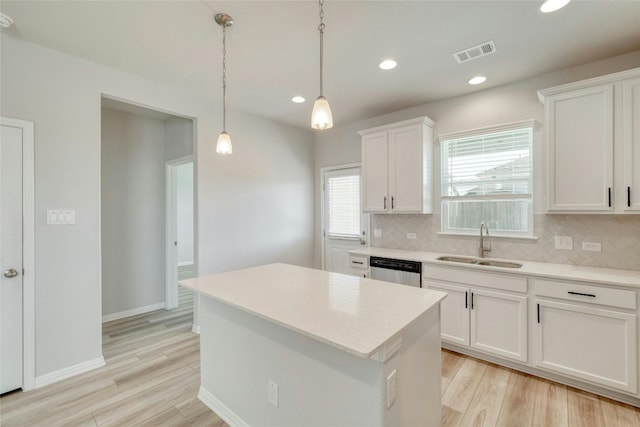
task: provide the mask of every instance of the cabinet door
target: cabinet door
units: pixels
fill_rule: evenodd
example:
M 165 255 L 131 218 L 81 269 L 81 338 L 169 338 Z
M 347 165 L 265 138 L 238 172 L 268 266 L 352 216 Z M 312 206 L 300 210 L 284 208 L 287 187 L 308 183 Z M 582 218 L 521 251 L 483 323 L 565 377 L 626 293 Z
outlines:
M 535 365 L 546 369 L 631 393 L 637 393 L 636 315 L 588 307 L 541 300 L 535 300 L 538 305 L 539 319 L 536 330 L 535 347 Z
M 386 212 L 391 202 L 387 200 L 388 194 L 388 161 L 387 132 L 379 132 L 363 136 L 362 143 L 363 212 Z
M 440 307 L 441 313 L 441 339 L 452 343 L 469 346 L 469 297 L 470 293 L 468 288 L 441 283 L 428 280 L 423 280 L 423 287 L 430 289 L 446 292 L 447 296 L 441 303 Z
M 640 77 L 623 82 L 623 130 L 624 172 L 624 209 L 628 211 L 640 211 Z
M 370 278 L 370 270 L 368 269 L 361 269 L 351 268 L 349 271 L 350 275 L 357 276 L 363 278 Z
M 471 288 L 470 312 L 471 326 L 470 343 L 471 347 L 503 357 L 523 362 L 527 362 L 527 297 L 480 290 Z
M 547 101 L 548 152 L 548 211 L 612 211 L 613 159 L 613 85 L 603 85 L 551 96 Z
M 391 212 L 413 212 L 420 213 L 423 209 L 423 151 L 422 129 L 421 125 L 412 125 L 389 130 L 389 195 L 391 199 Z

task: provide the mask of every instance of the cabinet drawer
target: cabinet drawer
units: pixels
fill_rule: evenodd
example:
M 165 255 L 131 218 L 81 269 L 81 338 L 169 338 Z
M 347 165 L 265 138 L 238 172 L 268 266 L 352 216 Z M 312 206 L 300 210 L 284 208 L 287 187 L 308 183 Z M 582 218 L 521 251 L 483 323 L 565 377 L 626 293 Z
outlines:
M 527 278 L 522 276 L 495 274 L 476 270 L 466 269 L 459 269 L 423 264 L 423 276 L 424 278 L 448 281 L 463 284 L 523 293 L 527 293 Z
M 367 256 L 354 255 L 350 255 L 350 264 L 351 268 L 361 268 L 359 269 L 368 268 L 369 266 L 369 257 Z
M 535 280 L 535 295 L 596 304 L 635 310 L 637 306 L 636 299 L 636 291 L 608 288 L 597 286 L 547 280 Z

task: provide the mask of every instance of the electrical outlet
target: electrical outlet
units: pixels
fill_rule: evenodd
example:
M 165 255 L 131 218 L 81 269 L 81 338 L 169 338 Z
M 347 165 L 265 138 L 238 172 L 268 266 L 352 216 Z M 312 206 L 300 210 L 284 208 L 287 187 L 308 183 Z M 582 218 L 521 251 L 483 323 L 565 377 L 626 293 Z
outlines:
M 374 231 L 374 237 L 379 238 L 381 238 L 383 234 L 383 233 L 382 229 L 379 228 L 375 228 Z
M 279 386 L 275 383 L 271 381 L 268 381 L 268 399 L 271 404 L 275 407 L 277 408 L 279 405 Z
M 414 240 L 417 238 L 417 234 L 415 233 L 407 233 L 407 236 L 406 234 L 407 239 Z
M 570 250 L 574 249 L 573 248 L 573 240 L 571 236 L 555 236 L 555 249 Z
M 601 244 L 600 242 L 584 242 L 583 240 L 582 245 L 582 250 L 589 251 L 600 252 L 602 251 Z
M 386 382 L 387 388 L 387 408 L 390 408 L 396 400 L 397 396 L 397 370 L 394 369 L 389 375 Z

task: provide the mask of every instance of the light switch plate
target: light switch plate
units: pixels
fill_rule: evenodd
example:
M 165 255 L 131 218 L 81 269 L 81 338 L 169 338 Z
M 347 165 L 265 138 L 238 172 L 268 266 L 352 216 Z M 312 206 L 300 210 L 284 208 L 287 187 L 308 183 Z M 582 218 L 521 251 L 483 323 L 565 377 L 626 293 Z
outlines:
M 407 233 L 407 239 L 414 240 L 417 238 L 417 234 L 415 233 Z
M 601 244 L 600 242 L 587 242 L 583 241 L 582 244 L 582 250 L 589 251 L 600 252 L 602 251 Z
M 49 209 L 46 213 L 47 217 L 46 220 L 48 225 L 71 225 L 75 224 L 75 209 Z
M 572 250 L 573 248 L 573 240 L 571 236 L 555 236 L 555 249 L 568 250 Z
M 383 233 L 382 229 L 378 228 L 375 228 L 374 231 L 374 237 L 379 238 L 381 238 Z

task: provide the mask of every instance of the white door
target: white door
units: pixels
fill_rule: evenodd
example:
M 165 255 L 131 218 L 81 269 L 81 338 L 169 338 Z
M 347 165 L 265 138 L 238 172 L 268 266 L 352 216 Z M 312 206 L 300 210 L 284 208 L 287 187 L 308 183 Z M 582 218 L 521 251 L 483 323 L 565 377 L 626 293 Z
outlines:
M 504 357 L 523 362 L 527 362 L 527 297 L 472 289 L 470 305 L 471 309 L 470 316 L 470 343 L 471 347 Z
M 1 129 L 0 142 L 0 281 L 0 394 L 23 387 L 23 312 L 23 280 L 22 276 L 23 262 L 23 249 L 22 150 L 22 129 L 3 125 Z
M 441 303 L 441 340 L 466 346 L 469 346 L 469 301 L 470 293 L 469 288 L 446 284 L 428 280 L 423 280 L 423 287 L 430 289 L 446 292 L 447 296 Z
M 328 271 L 350 274 L 350 263 L 348 251 L 366 245 L 368 240 L 368 215 L 362 214 L 361 205 L 361 167 L 349 167 L 340 169 L 323 170 L 323 229 L 324 247 L 323 268 Z

